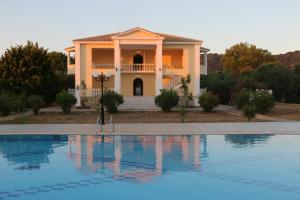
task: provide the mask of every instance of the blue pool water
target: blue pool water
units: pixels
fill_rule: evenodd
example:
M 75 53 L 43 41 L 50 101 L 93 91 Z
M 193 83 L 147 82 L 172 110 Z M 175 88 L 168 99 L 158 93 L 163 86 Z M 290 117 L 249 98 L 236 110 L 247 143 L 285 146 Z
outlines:
M 300 136 L 282 135 L 219 135 L 173 136 L 112 136 L 106 137 L 71 135 L 57 136 L 27 136 L 0 136 L 0 199 L 30 199 L 34 200 L 41 199 L 141 199 L 145 200 L 150 199 L 160 200 L 173 199 L 207 199 L 211 200 L 220 199 L 241 200 L 253 199 L 266 200 L 300 200 Z

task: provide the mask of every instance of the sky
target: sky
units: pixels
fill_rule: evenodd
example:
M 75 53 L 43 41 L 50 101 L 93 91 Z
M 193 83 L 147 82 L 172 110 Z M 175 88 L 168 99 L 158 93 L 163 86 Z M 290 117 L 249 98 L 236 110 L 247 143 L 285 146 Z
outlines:
M 291 51 L 300 50 L 300 0 L 193 0 L 76 0 L 0 0 L 0 56 L 7 48 L 20 44 L 25 44 L 27 40 L 36 41 L 50 51 L 64 51 L 65 47 L 71 46 L 73 39 L 127 30 L 136 27 L 141 27 L 154 32 L 168 33 L 202 40 L 204 46 L 210 49 L 212 53 L 224 53 L 225 49 L 239 42 L 247 42 L 268 50 L 275 54 L 283 53 Z

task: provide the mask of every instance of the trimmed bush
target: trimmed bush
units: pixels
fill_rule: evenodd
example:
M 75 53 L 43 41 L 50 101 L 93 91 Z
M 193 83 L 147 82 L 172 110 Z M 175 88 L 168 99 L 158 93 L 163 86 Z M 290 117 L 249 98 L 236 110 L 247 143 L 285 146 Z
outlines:
M 248 118 L 248 121 L 252 121 L 250 120 L 255 117 L 256 113 L 256 109 L 255 105 L 251 104 L 247 104 L 242 108 L 243 114 L 244 116 Z
M 34 113 L 36 116 L 39 112 L 40 108 L 44 105 L 44 101 L 42 97 L 34 95 L 32 95 L 28 98 L 28 102 Z
M 249 103 L 250 100 L 253 95 L 251 91 L 244 89 L 237 95 L 235 102 L 238 109 L 242 109 L 245 105 Z
M 274 99 L 272 95 L 266 90 L 259 90 L 255 92 L 250 91 L 246 90 L 242 90 L 237 96 L 235 102 L 238 109 L 242 109 L 245 105 L 252 104 L 256 107 L 256 111 L 259 113 L 264 114 L 270 111 L 274 106 Z
M 0 95 L 0 111 L 3 116 L 8 116 L 10 114 L 12 106 L 11 103 L 11 97 L 9 93 L 7 92 L 1 92 Z
M 160 107 L 161 108 L 163 112 L 170 112 L 172 108 L 178 105 L 179 100 L 179 96 L 175 90 L 171 89 L 162 89 L 161 92 L 161 94 L 155 97 L 155 102 L 156 106 Z
M 12 107 L 12 108 L 16 113 L 20 112 L 24 112 L 26 110 L 27 102 L 27 98 L 25 94 L 26 93 L 23 93 L 19 95 L 14 95 L 11 97 Z
M 258 113 L 264 114 L 268 112 L 274 107 L 274 99 L 272 95 L 268 91 L 264 90 L 260 90 L 255 93 L 254 100 L 254 104 L 256 108 Z
M 107 111 L 107 112 L 112 113 L 117 113 L 118 111 L 118 107 L 119 105 L 124 103 L 123 96 L 120 94 L 112 90 L 105 90 L 103 94 L 103 103 Z M 102 103 L 102 98 L 100 98 L 99 102 Z
M 72 95 L 67 92 L 67 91 L 64 90 L 62 91 L 61 92 L 57 94 L 56 102 L 60 105 L 62 110 L 65 114 L 69 114 L 71 110 L 71 109 L 76 103 L 77 99 Z
M 219 101 L 217 96 L 216 98 L 216 96 L 206 92 L 205 93 L 198 97 L 198 102 L 205 112 L 210 112 L 216 107 L 219 105 Z

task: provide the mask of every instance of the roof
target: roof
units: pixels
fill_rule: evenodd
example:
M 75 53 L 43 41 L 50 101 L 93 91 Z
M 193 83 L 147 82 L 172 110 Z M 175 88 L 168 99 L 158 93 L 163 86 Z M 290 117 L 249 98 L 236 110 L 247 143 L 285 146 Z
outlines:
M 199 40 L 193 39 L 179 36 L 171 34 L 161 33 L 148 31 L 148 30 L 137 27 L 123 32 L 117 32 L 108 34 L 100 35 L 89 37 L 77 39 L 73 40 L 73 42 L 106 42 L 113 41 L 113 37 L 126 33 L 137 30 L 141 30 L 155 34 L 161 37 L 162 37 L 164 42 L 202 42 Z
M 73 46 L 68 46 L 70 47 L 65 48 L 65 50 L 71 50 L 75 48 L 74 44 Z
M 210 49 L 203 47 L 201 47 L 200 50 L 202 52 L 206 52 L 206 53 L 210 51 Z

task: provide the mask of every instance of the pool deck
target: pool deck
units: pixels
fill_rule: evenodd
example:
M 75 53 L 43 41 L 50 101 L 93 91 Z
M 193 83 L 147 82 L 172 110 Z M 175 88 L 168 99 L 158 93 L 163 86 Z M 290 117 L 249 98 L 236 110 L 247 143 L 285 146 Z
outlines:
M 251 123 L 166 123 L 152 124 L 148 123 L 140 124 L 114 124 L 114 132 L 109 132 L 109 127 L 107 124 L 104 128 L 104 134 L 107 135 L 174 135 L 197 134 L 300 134 L 300 122 L 255 122 Z M 23 125 L 0 125 L 0 135 L 17 134 L 96 134 L 96 124 L 25 124 Z M 100 134 L 99 130 L 98 134 Z

